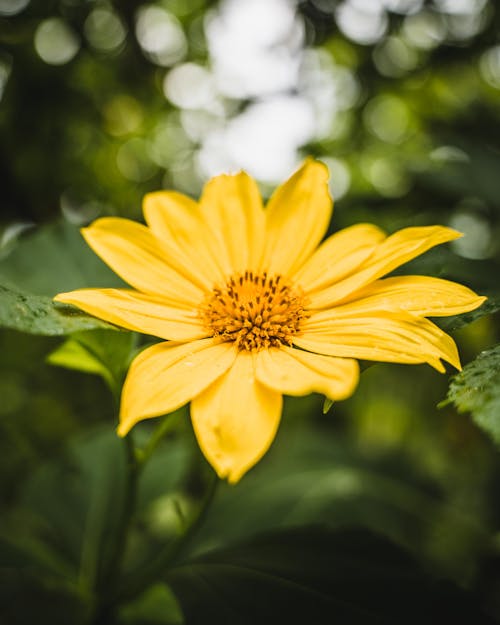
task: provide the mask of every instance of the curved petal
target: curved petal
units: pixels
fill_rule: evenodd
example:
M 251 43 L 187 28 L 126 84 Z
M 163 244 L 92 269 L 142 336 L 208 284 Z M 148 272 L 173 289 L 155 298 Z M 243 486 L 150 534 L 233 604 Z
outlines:
M 89 227 L 82 229 L 82 233 L 88 244 L 116 273 L 137 290 L 154 295 L 163 295 L 196 306 L 203 297 L 203 290 L 171 266 L 165 250 L 148 228 L 140 224 L 127 219 L 110 217 L 95 220 Z
M 218 254 L 222 261 L 227 276 L 234 273 L 257 269 L 263 251 L 265 232 L 265 218 L 260 193 L 256 183 L 245 171 L 234 175 L 221 175 L 214 178 L 205 185 L 200 202 L 200 210 L 206 226 L 218 243 Z
M 330 311 L 321 311 L 312 315 L 303 325 L 303 331 L 293 339 L 294 344 L 306 350 L 333 356 L 390 362 L 410 363 L 414 364 L 426 362 L 441 372 L 446 371 L 439 359 L 444 359 L 458 369 L 461 368 L 456 346 L 452 338 L 427 319 L 402 311 L 393 313 L 380 311 L 358 316 L 353 315 L 336 318 L 334 309 Z
M 213 339 L 204 339 L 182 344 L 159 343 L 144 350 L 134 359 L 128 373 L 122 392 L 120 414 L 120 423 L 117 431 L 120 436 L 125 436 L 134 425 L 139 421 L 169 413 L 184 405 L 204 390 L 230 368 L 236 357 L 237 353 L 233 345 L 229 343 L 215 343 Z
M 403 229 L 390 236 L 380 243 L 374 252 L 358 269 L 355 273 L 330 286 L 313 293 L 308 294 L 311 308 L 324 308 L 342 300 L 369 283 L 390 272 L 401 265 L 422 254 L 436 245 L 456 239 L 463 235 L 452 229 L 440 226 L 428 226 L 426 227 L 414 227 Z
M 290 179 L 276 189 L 269 201 L 266 210 L 267 237 L 262 269 L 272 273 L 289 275 L 298 269 L 314 251 L 325 234 L 329 224 L 332 212 L 332 201 L 328 189 L 328 169 L 323 163 L 308 159 Z
M 162 298 L 149 295 L 136 291 L 121 289 L 82 289 L 70 292 L 58 294 L 53 300 L 76 306 L 90 314 L 127 329 L 159 337 L 168 340 L 185 341 L 203 338 L 209 335 L 199 320 L 197 308 L 183 308 Z
M 227 478 L 229 482 L 235 483 L 265 454 L 274 439 L 280 420 L 282 405 L 282 395 L 260 384 L 255 377 L 252 353 L 239 352 L 233 365 L 229 371 L 206 390 L 193 399 L 191 406 L 191 413 L 194 430 L 199 444 L 205 456 L 221 478 Z
M 400 276 L 378 280 L 374 282 L 353 295 L 352 301 L 335 307 L 335 317 L 348 316 L 355 314 L 369 314 L 374 311 L 381 310 L 390 311 L 405 310 L 417 315 L 433 317 L 455 315 L 473 310 L 479 307 L 487 298 L 478 295 L 468 288 L 455 282 L 433 277 L 421 276 Z
M 359 377 L 359 367 L 356 360 L 344 358 L 338 358 L 311 353 L 284 346 L 258 352 L 255 359 L 255 367 L 257 379 L 263 384 L 274 390 L 287 395 L 304 395 L 314 392 L 322 393 L 331 399 L 336 400 L 344 399 L 352 395 L 357 385 Z
M 386 237 L 385 233 L 378 227 L 372 224 L 360 223 L 344 229 L 332 235 L 325 241 L 319 247 L 293 277 L 294 281 L 300 283 L 304 292 L 308 293 L 328 286 L 355 272 L 358 267 L 371 256 L 378 246 Z
M 216 240 L 211 236 L 202 220 L 198 203 L 185 195 L 172 191 L 159 191 L 145 195 L 143 202 L 143 211 L 145 219 L 154 235 L 162 242 L 169 245 L 176 252 L 183 264 L 191 267 L 191 272 L 196 273 L 204 278 L 205 286 L 212 288 L 215 282 L 219 282 L 224 278 L 224 272 L 218 260 L 219 252 Z

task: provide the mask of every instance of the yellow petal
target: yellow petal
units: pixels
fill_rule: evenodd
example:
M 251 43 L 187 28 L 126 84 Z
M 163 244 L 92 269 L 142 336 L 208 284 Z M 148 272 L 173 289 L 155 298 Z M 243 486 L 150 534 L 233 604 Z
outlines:
M 433 317 L 455 315 L 473 310 L 480 306 L 487 298 L 478 295 L 468 288 L 455 282 L 433 277 L 419 276 L 403 276 L 383 279 L 374 282 L 356 293 L 349 299 L 348 303 L 335 307 L 335 317 L 369 313 L 378 310 L 393 311 L 398 310 L 405 310 L 421 316 L 428 316 Z
M 243 171 L 235 175 L 221 175 L 214 178 L 206 184 L 200 201 L 200 208 L 206 227 L 218 243 L 218 254 L 225 268 L 227 276 L 236 272 L 257 269 L 262 255 L 265 232 L 265 218 L 260 193 L 256 182 Z
M 198 317 L 198 311 L 194 308 L 183 308 L 173 303 L 168 303 L 166 299 L 145 294 L 135 291 L 123 289 L 83 289 L 59 294 L 53 299 L 57 301 L 76 306 L 90 314 L 114 324 L 128 329 L 170 340 L 183 341 L 198 339 L 208 336 Z
M 140 291 L 155 295 L 164 295 L 182 302 L 197 305 L 202 300 L 204 291 L 171 266 L 167 257 L 165 250 L 147 227 L 127 219 L 107 217 L 99 219 L 86 228 L 82 229 L 82 233 L 90 247 L 119 275 L 133 287 Z
M 308 159 L 294 175 L 274 192 L 266 208 L 267 236 L 265 253 L 262 268 L 271 273 L 290 275 L 302 265 L 316 248 L 327 230 L 332 212 L 332 202 L 328 189 L 328 169 L 323 163 Z
M 430 226 L 426 227 L 413 227 L 400 230 L 383 241 L 374 252 L 358 269 L 355 273 L 326 288 L 313 293 L 308 293 L 311 308 L 324 308 L 342 300 L 371 282 L 390 272 L 401 265 L 418 256 L 436 245 L 456 239 L 463 235 L 452 229 L 440 226 Z
M 340 400 L 350 396 L 354 391 L 357 385 L 359 377 L 359 367 L 356 360 L 320 355 L 284 346 L 261 351 L 256 354 L 255 363 L 257 379 L 263 384 L 274 390 L 287 395 L 304 395 L 314 392 L 322 393 L 333 400 Z
M 321 311 L 313 314 L 303 325 L 303 331 L 294 338 L 294 344 L 306 350 L 333 356 L 390 362 L 409 363 L 414 364 L 427 362 L 439 371 L 444 372 L 440 359 L 444 359 L 460 370 L 460 363 L 457 349 L 453 339 L 428 320 L 403 311 L 395 313 L 377 311 L 361 316 L 356 315 L 336 317 L 334 309 L 330 311 Z
M 118 434 L 123 437 L 139 421 L 169 413 L 184 405 L 210 385 L 228 369 L 234 361 L 237 353 L 233 345 L 229 343 L 215 343 L 213 339 L 204 339 L 183 344 L 160 343 L 145 349 L 133 361 L 127 376 L 122 393 Z
M 194 430 L 199 444 L 205 456 L 221 478 L 227 478 L 229 482 L 234 483 L 264 455 L 274 439 L 280 420 L 282 405 L 282 396 L 260 384 L 255 377 L 252 354 L 240 351 L 231 369 L 205 391 L 194 398 L 191 404 L 191 413 Z
M 159 191 L 145 195 L 143 202 L 143 211 L 145 219 L 152 231 L 158 239 L 172 248 L 184 265 L 191 265 L 191 271 L 204 278 L 205 286 L 212 288 L 214 283 L 222 281 L 224 274 L 223 269 L 218 260 L 219 252 L 216 239 L 208 231 L 201 217 L 199 204 L 185 195 L 172 191 Z
M 293 277 L 294 281 L 300 284 L 303 290 L 307 293 L 318 290 L 338 281 L 355 272 L 359 265 L 369 258 L 386 236 L 384 232 L 375 225 L 362 223 L 344 229 L 329 237 L 312 255 Z

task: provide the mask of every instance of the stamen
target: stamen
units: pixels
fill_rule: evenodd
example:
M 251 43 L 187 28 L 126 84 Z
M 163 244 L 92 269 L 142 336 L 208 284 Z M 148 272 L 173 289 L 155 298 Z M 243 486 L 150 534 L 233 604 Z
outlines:
M 210 331 L 214 337 L 218 337 L 225 341 L 233 341 L 240 350 L 257 351 L 272 346 L 291 345 L 293 336 L 299 332 L 301 322 L 308 316 L 305 310 L 305 300 L 302 293 L 291 285 L 280 275 L 268 276 L 267 272 L 257 273 L 248 270 L 230 278 L 225 286 L 215 286 L 212 293 L 203 303 L 200 308 L 200 316 L 204 324 Z

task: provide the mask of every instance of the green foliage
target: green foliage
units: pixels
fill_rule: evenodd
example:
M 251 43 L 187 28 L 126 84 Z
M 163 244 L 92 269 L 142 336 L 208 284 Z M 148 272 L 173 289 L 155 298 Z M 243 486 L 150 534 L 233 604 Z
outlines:
M 271 625 L 277 623 L 323 625 L 326 621 L 362 625 L 399 623 L 420 624 L 424 622 L 443 622 L 488 624 L 494 622 L 484 615 L 472 599 L 450 586 L 444 591 L 433 583 L 404 551 L 380 536 L 355 529 L 333 531 L 318 527 L 305 527 L 261 536 L 242 544 L 206 554 L 174 568 L 166 577 L 178 595 L 189 624 L 252 625 L 256 623 Z
M 0 326 L 32 334 L 49 335 L 62 335 L 100 328 L 112 329 L 115 327 L 70 306 L 55 304 L 49 297 L 29 294 L 17 291 L 4 286 L 0 285 Z
M 35 294 L 47 295 L 52 297 L 59 293 L 79 288 L 90 287 L 110 287 L 122 285 L 119 279 L 86 244 L 77 227 L 63 220 L 45 225 L 25 234 L 11 252 L 0 261 L 0 280 L 5 284 L 14 285 L 19 289 Z M 44 259 L 41 263 L 38 259 Z
M 41 625 L 83 625 L 87 623 L 91 615 L 88 607 L 75 589 L 42 573 L 37 575 L 33 573 L 30 565 L 25 569 L 20 569 L 16 566 L 2 566 L 0 577 L 0 617 L 3 623 L 11 625 L 21 625 L 32 623 L 35 615 L 37 623 Z M 29 596 L 29 602 L 25 600 Z
M 80 332 L 74 335 L 53 351 L 47 358 L 47 362 L 54 365 L 89 373 L 100 375 L 115 393 L 119 393 L 124 376 L 131 360 L 136 343 L 137 335 L 129 332 L 120 332 L 105 330 L 95 330 L 87 332 Z
M 115 329 L 114 326 L 89 315 L 71 306 L 52 302 L 52 297 L 58 293 L 86 286 L 118 286 L 122 283 L 117 277 L 87 246 L 76 227 L 65 221 L 62 221 L 43 227 L 26 235 L 10 254 L 0 261 L 0 279 L 4 282 L 0 286 L 0 326 L 34 334 L 55 335 L 62 335 L 94 329 Z M 37 258 L 43 258 L 43 263 L 33 262 Z
M 479 319 L 487 315 L 490 315 L 496 313 L 500 310 L 500 293 L 494 293 L 487 296 L 489 298 L 476 310 L 456 316 L 452 316 L 447 318 L 440 318 L 435 320 L 441 328 L 448 332 L 458 330 Z
M 185 622 L 181 609 L 175 596 L 168 586 L 163 583 L 159 583 L 153 586 L 136 600 L 125 605 L 120 611 L 120 622 L 124 625 L 181 625 Z
M 446 403 L 453 402 L 460 412 L 470 412 L 478 426 L 487 432 L 497 444 L 500 444 L 500 344 L 482 352 L 475 360 L 470 363 L 457 375 L 453 379 L 450 385 Z
M 30 477 L 23 489 L 20 505 L 13 517 L 8 516 L 3 519 L 3 536 L 0 540 L 0 566 L 6 582 L 0 594 L 0 622 L 25 624 L 36 612 L 37 606 L 52 604 L 39 622 L 72 623 L 86 623 L 95 606 L 95 592 L 104 581 L 110 586 L 118 584 L 116 579 L 106 579 L 120 524 L 125 500 L 126 457 L 122 441 L 107 428 L 93 431 L 74 439 L 66 455 L 44 465 Z M 152 458 L 147 471 L 142 472 L 138 494 L 144 529 L 137 531 L 125 564 L 126 570 L 144 559 L 144 550 L 150 549 L 153 554 L 154 542 L 147 532 L 150 525 L 151 506 L 158 494 L 174 490 L 186 469 L 187 456 L 185 448 L 174 439 L 169 441 L 169 453 Z M 123 625 L 176 625 L 182 621 L 175 601 L 166 588 L 161 586 L 134 601 L 123 615 Z M 21 615 L 14 615 L 14 606 L 28 590 L 34 593 L 34 605 L 22 606 Z M 30 541 L 22 540 L 26 532 Z M 163 620 L 159 615 L 164 609 Z
M 368 456 L 347 437 L 326 427 L 332 417 L 324 417 L 325 424 L 316 427 L 291 421 L 291 414 L 287 411 L 275 442 L 270 452 L 236 488 L 221 484 L 204 524 L 190 545 L 188 556 L 230 543 L 247 539 L 255 534 L 255 528 L 267 532 L 320 523 L 333 529 L 354 525 L 388 536 L 397 543 L 407 546 L 419 557 L 425 555 L 433 561 L 436 567 L 453 575 L 459 570 L 465 575 L 476 552 L 487 539 L 487 532 L 478 517 L 457 505 L 450 499 L 441 497 L 438 484 L 414 469 L 405 457 Z M 434 536 L 447 533 L 447 551 L 441 555 L 434 544 Z M 470 490 L 461 473 L 462 489 L 460 497 Z M 482 505 L 478 498 L 476 512 Z

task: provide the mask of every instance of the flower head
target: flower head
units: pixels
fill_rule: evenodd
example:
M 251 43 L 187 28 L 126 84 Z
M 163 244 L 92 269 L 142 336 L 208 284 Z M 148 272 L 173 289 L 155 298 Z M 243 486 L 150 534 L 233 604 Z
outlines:
M 336 401 L 352 395 L 359 378 L 358 359 L 405 363 L 427 363 L 444 373 L 443 359 L 460 369 L 455 341 L 425 317 L 453 315 L 479 307 L 485 298 L 456 283 L 432 277 L 408 276 L 383 278 L 386 274 L 436 245 L 461 236 L 454 230 L 439 226 L 405 228 L 389 236 L 373 224 L 359 224 L 337 232 L 320 244 L 331 219 L 332 204 L 327 187 L 328 171 L 322 163 L 308 159 L 292 177 L 275 191 L 265 209 L 255 182 L 245 173 L 216 176 L 206 185 L 199 203 L 173 191 L 162 191 L 146 195 L 143 207 L 147 226 L 121 218 L 101 218 L 82 231 L 87 243 L 132 289 L 84 289 L 58 295 L 55 300 L 75 305 L 87 312 L 122 327 L 166 339 L 142 351 L 132 363 L 123 388 L 118 433 L 123 437 L 140 420 L 168 413 L 191 401 L 191 417 L 200 448 L 220 476 L 234 483 L 264 455 L 275 437 L 282 410 L 282 395 L 302 395 L 317 391 Z

